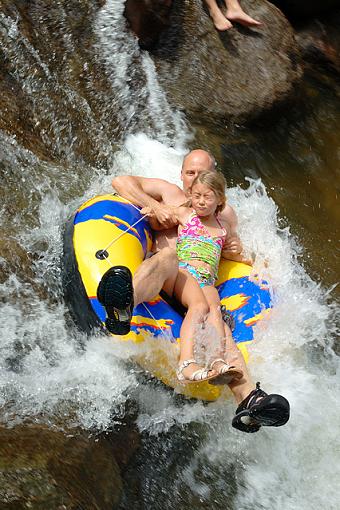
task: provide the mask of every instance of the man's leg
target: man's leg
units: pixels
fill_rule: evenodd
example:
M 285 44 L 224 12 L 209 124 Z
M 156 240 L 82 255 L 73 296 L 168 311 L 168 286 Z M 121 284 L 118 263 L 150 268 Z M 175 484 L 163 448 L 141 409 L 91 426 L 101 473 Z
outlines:
M 133 279 L 130 270 L 124 266 L 115 266 L 110 268 L 103 276 L 99 284 L 97 291 L 97 296 L 99 301 L 105 308 L 107 315 L 105 322 L 107 328 L 111 333 L 119 335 L 126 335 L 130 330 L 130 325 L 133 309 L 133 307 L 156 296 L 162 288 L 171 296 L 173 291 L 174 284 L 178 273 L 178 260 L 175 250 L 168 248 L 164 248 L 152 257 L 142 262 Z
M 227 361 L 230 356 L 232 364 L 243 371 L 243 377 L 238 380 L 234 379 L 229 385 L 238 406 L 232 423 L 233 427 L 244 432 L 257 432 L 261 426 L 282 426 L 289 420 L 290 412 L 289 402 L 283 396 L 275 394 L 268 394 L 260 389 L 260 383 L 254 384 L 251 378 L 243 357 L 231 335 L 226 335 L 226 345 Z
M 225 331 L 225 350 L 226 358 L 227 362 L 231 364 L 239 369 L 243 372 L 243 377 L 237 380 L 235 378 L 229 385 L 229 387 L 232 392 L 237 404 L 239 404 L 248 396 L 251 391 L 255 389 L 255 385 L 252 380 L 248 370 L 242 354 L 238 348 L 235 342 L 230 334 L 230 330 L 226 326 Z
M 178 272 L 178 258 L 175 250 L 171 248 L 164 248 L 144 261 L 137 270 L 133 278 L 134 300 L 135 306 L 145 301 L 148 301 L 155 297 L 160 291 L 162 288 L 170 296 L 172 296 L 175 282 Z

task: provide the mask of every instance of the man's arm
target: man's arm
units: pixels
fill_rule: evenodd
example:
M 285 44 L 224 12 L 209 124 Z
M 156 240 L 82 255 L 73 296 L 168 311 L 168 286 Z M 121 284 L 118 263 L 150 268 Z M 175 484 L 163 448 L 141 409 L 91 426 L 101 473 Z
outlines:
M 178 187 L 162 179 L 147 178 L 136 176 L 118 176 L 112 180 L 112 186 L 122 197 L 142 207 L 147 207 L 152 209 L 156 218 L 158 221 L 161 228 L 167 229 L 173 227 L 176 223 L 172 213 L 172 208 L 166 205 L 160 203 L 167 196 L 171 196 L 174 192 L 174 187 L 178 191 Z
M 249 258 L 245 258 L 242 254 L 243 253 L 237 253 L 223 249 L 221 254 L 222 258 L 229 260 L 235 261 L 237 262 L 241 262 L 251 266 L 253 265 L 253 261 Z

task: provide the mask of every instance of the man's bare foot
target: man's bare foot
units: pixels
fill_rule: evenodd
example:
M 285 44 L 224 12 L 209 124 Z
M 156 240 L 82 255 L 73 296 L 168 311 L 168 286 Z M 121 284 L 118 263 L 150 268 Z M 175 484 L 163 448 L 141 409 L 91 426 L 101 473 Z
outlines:
M 229 30 L 233 26 L 231 22 L 224 16 L 219 8 L 215 8 L 217 9 L 209 9 L 209 13 L 211 18 L 212 18 L 215 28 L 220 31 L 224 31 Z
M 227 19 L 231 21 L 239 23 L 244 26 L 251 27 L 257 27 L 262 25 L 262 23 L 256 20 L 245 13 L 241 8 L 238 9 L 227 9 L 226 16 Z

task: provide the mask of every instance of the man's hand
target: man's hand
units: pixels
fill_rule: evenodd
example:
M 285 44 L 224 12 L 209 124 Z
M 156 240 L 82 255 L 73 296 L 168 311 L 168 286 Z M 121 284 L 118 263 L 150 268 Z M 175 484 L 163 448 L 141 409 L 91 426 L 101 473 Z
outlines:
M 223 251 L 230 252 L 236 254 L 240 254 L 242 251 L 242 245 L 240 240 L 239 237 L 234 235 L 227 238 L 223 248 Z
M 144 207 L 141 211 L 142 214 L 147 214 L 149 218 L 151 227 L 156 230 L 164 230 L 172 228 L 178 224 L 177 216 L 175 214 L 174 209 L 170 206 L 160 204 L 160 205 L 149 207 Z

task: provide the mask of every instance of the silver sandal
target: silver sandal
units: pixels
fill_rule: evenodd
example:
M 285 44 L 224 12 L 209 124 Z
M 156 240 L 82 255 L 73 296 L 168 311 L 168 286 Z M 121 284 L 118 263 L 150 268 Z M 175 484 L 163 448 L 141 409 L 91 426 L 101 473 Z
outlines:
M 230 366 L 223 358 L 219 358 L 212 361 L 210 365 L 210 370 L 215 370 L 218 372 L 218 376 L 214 378 L 214 381 L 210 382 L 210 384 L 217 385 L 225 385 L 231 383 L 235 379 L 241 379 L 243 376 L 243 370 L 238 369 L 234 366 Z M 224 363 L 222 364 L 224 365 L 217 370 L 213 366 L 218 362 Z
M 197 364 L 196 359 L 190 359 L 184 361 L 178 368 L 176 372 L 177 377 L 179 381 L 183 384 L 202 382 L 218 377 L 218 374 L 210 375 L 209 374 L 212 370 L 211 368 L 207 369 L 203 367 L 197 370 L 189 377 L 183 376 L 183 370 L 187 367 L 192 364 Z

